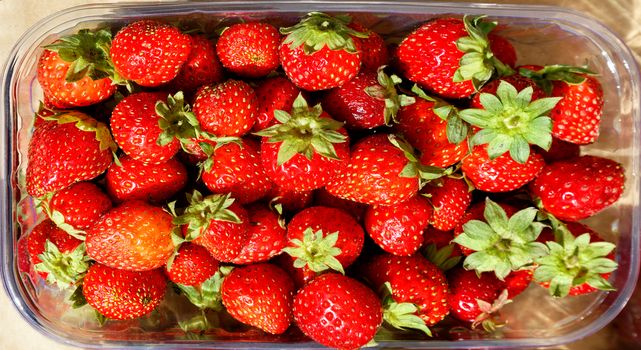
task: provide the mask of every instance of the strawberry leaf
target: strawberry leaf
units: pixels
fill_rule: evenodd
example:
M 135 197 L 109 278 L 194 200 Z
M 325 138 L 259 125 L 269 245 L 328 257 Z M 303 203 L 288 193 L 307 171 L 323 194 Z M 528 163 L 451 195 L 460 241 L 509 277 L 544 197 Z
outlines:
M 241 222 L 240 218 L 229 208 L 235 201 L 229 194 L 223 195 L 210 195 L 203 198 L 202 194 L 198 191 L 194 190 L 191 195 L 187 194 L 189 203 L 183 214 L 173 218 L 173 224 L 178 226 L 187 225 L 187 233 L 185 238 L 184 236 L 185 241 L 191 241 L 197 238 L 213 224 L 217 221 L 223 221 L 237 223 Z
M 302 46 L 305 53 L 310 55 L 320 50 L 326 46 L 331 50 L 344 50 L 350 53 L 356 53 L 357 49 L 352 37 L 367 38 L 368 34 L 354 30 L 348 26 L 351 20 L 350 16 L 331 16 L 327 14 L 319 12 L 310 12 L 300 22 L 293 26 L 280 29 L 281 34 L 286 34 L 283 44 L 288 44 L 292 50 Z
M 344 274 L 344 270 L 342 264 L 335 258 L 341 254 L 341 249 L 336 246 L 339 233 L 335 232 L 325 235 L 321 229 L 314 232 L 310 227 L 304 231 L 302 240 L 297 239 L 293 239 L 289 242 L 290 246 L 283 249 L 283 251 L 295 258 L 293 267 L 300 268 L 306 267 L 315 272 L 322 272 L 328 270 L 334 270 Z
M 386 282 L 383 286 L 384 295 L 383 308 L 383 318 L 386 323 L 397 329 L 404 330 L 413 329 L 421 331 L 431 338 L 432 334 L 424 320 L 420 318 L 417 314 L 419 310 L 415 304 L 406 302 L 399 303 L 394 300 L 392 288 L 390 282 Z
M 47 273 L 47 282 L 61 289 L 66 289 L 80 281 L 86 273 L 89 267 L 90 258 L 86 254 L 85 244 L 83 243 L 70 252 L 61 252 L 56 245 L 47 239 L 45 243 L 44 252 L 37 256 L 43 261 L 33 266 L 37 272 L 42 272 Z

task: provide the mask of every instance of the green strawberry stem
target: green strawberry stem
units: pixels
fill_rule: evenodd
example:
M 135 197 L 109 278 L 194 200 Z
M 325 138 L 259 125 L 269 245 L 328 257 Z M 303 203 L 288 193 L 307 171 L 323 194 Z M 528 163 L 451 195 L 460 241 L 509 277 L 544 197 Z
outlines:
M 41 198 L 38 202 L 38 206 L 42 208 L 45 213 L 52 221 L 56 226 L 77 239 L 84 241 L 86 238 L 86 232 L 82 230 L 78 230 L 71 225 L 65 222 L 63 214 L 58 211 L 50 209 L 50 203 L 53 193 L 48 193 Z
M 447 271 L 458 265 L 461 259 L 461 256 L 451 256 L 453 251 L 455 247 L 454 244 L 449 244 L 439 249 L 435 244 L 429 244 L 424 247 L 423 251 L 423 255 L 431 262 L 442 270 Z
M 552 120 L 547 115 L 561 99 L 557 97 L 543 98 L 532 101 L 533 88 L 528 87 L 518 92 L 514 86 L 505 81 L 501 81 L 495 95 L 483 92 L 479 96 L 483 109 L 465 109 L 459 112 L 460 117 L 467 122 L 481 129 L 471 139 L 472 146 L 484 144 L 488 144 L 487 151 L 490 159 L 494 159 L 509 151 L 510 157 L 517 162 L 523 164 L 528 160 L 530 152 L 530 144 L 536 145 L 546 150 L 550 148 L 552 141 Z
M 388 135 L 388 139 L 392 145 L 401 150 L 408 160 L 408 164 L 404 167 L 399 176 L 404 177 L 412 178 L 416 177 L 418 179 L 420 188 L 421 188 L 431 181 L 447 175 L 451 174 L 452 169 L 443 169 L 438 167 L 422 165 L 419 160 L 415 153 L 416 153 L 415 149 L 405 140 L 401 137 L 396 135 Z
M 86 253 L 85 243 L 81 244 L 71 252 L 65 253 L 61 252 L 56 245 L 46 239 L 44 252 L 38 256 L 42 261 L 34 266 L 36 271 L 47 273 L 47 281 L 49 284 L 56 285 L 61 289 L 66 289 L 73 285 L 77 284 L 84 276 L 88 269 L 90 260 Z
M 334 270 L 343 274 L 345 273 L 342 265 L 335 257 L 341 254 L 341 249 L 335 246 L 338 239 L 338 231 L 325 235 L 321 229 L 314 232 L 311 228 L 307 228 L 303 233 L 304 235 L 302 240 L 293 238 L 290 242 L 291 246 L 282 249 L 283 251 L 295 258 L 293 265 L 297 268 L 307 267 L 311 271 L 319 273 L 328 270 Z
M 216 311 L 220 311 L 223 309 L 221 291 L 222 283 L 224 279 L 234 268 L 230 266 L 221 266 L 217 272 L 211 277 L 205 281 L 198 287 L 176 284 L 180 290 L 189 300 L 193 304 L 202 310 L 209 309 Z
M 200 132 L 200 138 L 207 140 L 211 142 L 215 142 L 215 145 L 212 146 L 210 143 L 203 141 L 198 142 L 198 145 L 201 149 L 206 156 L 207 154 L 207 159 L 203 161 L 198 164 L 199 170 L 198 178 L 200 178 L 203 171 L 210 171 L 215 163 L 215 159 L 213 156 L 216 150 L 225 145 L 231 143 L 236 143 L 240 147 L 244 147 L 243 143 L 241 138 L 237 137 L 230 136 L 222 137 L 217 137 L 206 132 Z M 193 140 L 188 141 L 193 143 Z
M 415 98 L 402 94 L 398 94 L 396 86 L 403 81 L 396 75 L 388 76 L 384 71 L 385 66 L 380 66 L 377 71 L 377 77 L 378 85 L 369 86 L 365 88 L 365 92 L 372 97 L 385 102 L 384 115 L 384 120 L 386 125 L 389 125 L 393 122 L 397 122 L 396 117 L 400 107 L 409 105 L 415 102 Z
M 231 198 L 230 194 L 222 195 L 218 194 L 205 197 L 198 191 L 194 190 L 191 195 L 187 193 L 188 206 L 181 215 L 175 215 L 175 209 L 172 204 L 169 209 L 174 217 L 173 224 L 179 227 L 183 225 L 188 225 L 187 229 L 187 233 L 184 238 L 177 234 L 172 237 L 174 244 L 188 241 L 192 241 L 200 236 L 202 232 L 208 229 L 213 221 L 223 221 L 237 223 L 241 222 L 240 218 L 233 211 L 228 208 L 234 203 L 235 199 Z
M 421 331 L 431 338 L 432 334 L 430 330 L 426 325 L 425 321 L 416 314 L 419 309 L 414 303 L 398 303 L 393 298 L 391 284 L 386 282 L 382 287 L 384 296 L 383 301 L 383 318 L 385 322 L 394 328 L 402 330 L 413 329 Z
M 185 103 L 183 91 L 179 91 L 174 95 L 168 95 L 167 102 L 162 101 L 157 101 L 155 107 L 156 114 L 160 117 L 158 121 L 158 126 L 163 131 L 159 136 L 156 142 L 159 146 L 164 146 L 176 139 L 180 142 L 182 147 L 186 152 L 185 144 L 190 142 L 194 139 L 201 137 L 202 131 L 199 123 L 195 115 L 191 110 L 190 105 Z
M 509 294 L 507 289 L 504 289 L 496 300 L 491 304 L 483 300 L 478 299 L 476 300 L 479 308 L 482 312 L 472 323 L 472 329 L 477 328 L 479 324 L 482 325 L 483 329 L 488 332 L 494 332 L 496 328 L 504 324 L 497 322 L 496 315 L 500 309 L 501 309 L 506 305 L 512 302 L 508 297 Z
M 281 34 L 287 35 L 284 40 L 283 44 L 289 44 L 292 50 L 303 45 L 304 52 L 309 55 L 321 50 L 325 46 L 332 50 L 344 50 L 350 53 L 356 53 L 357 49 L 352 37 L 367 38 L 368 34 L 357 31 L 347 26 L 351 21 L 351 17 L 347 16 L 331 16 L 327 14 L 319 12 L 309 12 L 307 16 L 294 26 L 290 27 L 285 27 L 280 29 Z
M 581 67 L 557 64 L 559 65 L 554 65 L 546 66 L 536 71 L 525 68 L 519 68 L 519 74 L 534 80 L 549 96 L 551 93 L 553 88 L 552 81 L 562 81 L 574 85 L 583 83 L 586 79 L 585 75 L 593 75 L 597 74 L 587 68 L 587 66 Z
M 414 93 L 419 97 L 423 99 L 434 103 L 433 110 L 436 115 L 447 122 L 446 131 L 447 141 L 453 144 L 459 144 L 467 138 L 470 131 L 469 124 L 460 117 L 458 108 L 444 101 L 444 100 L 427 95 L 416 83 L 411 90 Z

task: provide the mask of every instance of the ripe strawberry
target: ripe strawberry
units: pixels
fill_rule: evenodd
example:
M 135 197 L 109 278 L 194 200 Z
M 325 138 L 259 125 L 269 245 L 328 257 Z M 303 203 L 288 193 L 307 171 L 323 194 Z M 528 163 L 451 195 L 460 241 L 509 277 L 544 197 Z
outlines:
M 293 282 L 287 273 L 275 265 L 263 263 L 248 266 L 235 268 L 222 282 L 222 301 L 230 315 L 242 323 L 257 327 L 271 334 L 282 334 L 288 329 L 292 320 L 292 310 L 293 296 L 295 291 Z
M 424 197 L 418 196 L 401 203 L 389 206 L 382 206 L 376 205 L 368 207 L 365 213 L 364 224 L 366 230 L 377 245 L 387 252 L 395 255 L 408 256 L 412 255 L 420 248 L 423 243 L 423 232 L 428 226 L 433 210 L 427 200 Z
M 540 198 L 542 208 L 559 219 L 571 221 L 578 221 L 589 217 L 609 206 L 618 200 L 623 191 L 625 180 L 624 170 L 621 165 L 611 160 L 594 156 L 582 156 L 576 158 L 552 163 L 546 166 L 538 177 L 532 183 L 530 189 L 533 195 Z
M 439 180 L 427 184 L 422 190 L 422 195 L 428 198 L 434 210 L 430 223 L 434 228 L 443 231 L 448 231 L 453 229 L 461 219 L 471 202 L 471 194 L 467 184 L 464 180 L 450 177 L 444 177 Z
M 296 98 L 301 92 L 291 81 L 284 77 L 278 76 L 266 79 L 259 83 L 255 90 L 258 102 L 258 113 L 256 123 L 254 126 L 254 131 L 259 131 L 271 126 L 277 122 L 274 117 L 274 111 L 279 110 L 290 111 Z
M 76 34 L 60 38 L 56 43 L 47 46 L 38 61 L 37 79 L 43 90 L 45 98 L 53 107 L 61 109 L 86 106 L 101 102 L 113 95 L 117 87 L 110 78 L 110 65 L 108 53 L 105 49 L 111 42 L 111 34 L 106 30 L 101 30 L 94 32 L 87 30 L 81 30 Z
M 93 226 L 87 231 L 86 240 L 87 252 L 90 257 L 102 264 L 115 268 L 133 271 L 143 271 L 155 269 L 164 265 L 175 249 L 171 236 L 173 228 L 171 215 L 162 209 L 138 200 L 126 202 L 108 212 Z
M 390 125 L 396 118 L 399 107 L 414 103 L 414 98 L 398 94 L 395 85 L 400 83 L 401 79 L 395 75 L 389 76 L 380 68 L 377 73 L 370 71 L 362 72 L 349 81 L 338 87 L 331 89 L 324 97 L 322 103 L 324 109 L 338 120 L 344 121 L 349 128 L 360 129 L 369 129 L 384 125 Z
M 496 71 L 502 75 L 511 72 L 511 68 L 505 62 L 511 60 L 514 54 L 513 48 L 505 43 L 492 47 L 491 42 L 494 38 L 487 35 L 496 27 L 497 22 L 484 22 L 481 17 L 466 17 L 462 20 L 453 18 L 440 18 L 429 21 L 410 34 L 402 41 L 397 50 L 397 57 L 399 61 L 401 70 L 408 79 L 417 83 L 433 92 L 446 98 L 464 98 L 472 95 L 477 87 L 488 81 Z M 495 51 L 491 49 L 502 49 L 506 51 Z
M 364 240 L 364 232 L 360 225 L 347 213 L 338 209 L 325 207 L 310 207 L 296 214 L 289 223 L 287 227 L 287 233 L 288 247 L 282 250 L 295 258 L 294 267 L 319 273 L 329 269 L 335 270 L 343 273 L 345 268 L 352 264 L 360 254 Z
M 447 271 L 455 267 L 460 262 L 462 253 L 457 244 L 451 242 L 454 237 L 453 231 L 442 231 L 430 226 L 424 231 L 423 238 L 423 246 L 421 250 L 422 255 L 429 261 L 438 267 L 443 271 Z
M 273 183 L 272 189 L 266 197 L 271 199 L 270 202 L 273 205 L 280 204 L 284 212 L 288 212 L 293 213 L 298 212 L 310 205 L 312 201 L 313 193 L 312 191 L 294 191 L 283 188 Z
M 96 262 L 89 270 L 83 281 L 82 291 L 87 303 L 101 314 L 107 318 L 117 320 L 124 320 L 138 318 L 151 312 L 158 306 L 164 297 L 166 285 L 166 278 L 160 269 L 136 272 L 116 269 Z
M 196 91 L 201 86 L 218 83 L 224 80 L 224 75 L 222 66 L 217 56 L 214 44 L 204 36 L 200 35 L 191 35 L 191 50 L 187 59 L 176 76 L 170 83 L 173 90 L 191 93 Z
M 354 349 L 364 346 L 373 338 L 382 322 L 382 311 L 381 304 L 375 293 L 365 286 L 355 280 L 336 273 L 329 273 L 320 276 L 298 291 L 294 299 L 293 312 L 296 324 L 304 334 L 325 346 L 343 349 Z
M 232 262 L 235 264 L 249 264 L 266 261 L 280 253 L 287 244 L 287 232 L 284 224 L 278 214 L 271 210 L 263 204 L 256 204 L 248 208 L 249 220 L 249 229 L 250 237 L 242 249 L 239 255 L 234 258 Z
M 567 142 L 554 137 L 553 136 L 552 141 L 550 148 L 546 151 L 542 149 L 537 149 L 544 159 L 547 164 L 552 163 L 558 161 L 565 160 L 573 158 L 580 156 L 580 146 L 576 144 Z
M 472 220 L 484 220 L 485 205 L 485 201 L 474 204 L 470 206 L 457 225 L 454 229 L 454 237 L 461 235 L 464 231 L 463 226 L 468 222 Z M 518 210 L 510 205 L 503 203 L 499 203 L 499 206 L 505 211 L 506 215 L 511 216 L 515 214 Z M 462 253 L 467 256 L 473 253 L 474 251 L 470 249 L 463 246 L 458 245 Z
M 361 59 L 362 63 L 361 68 L 363 70 L 376 71 L 378 68 L 387 64 L 389 60 L 389 53 L 384 40 L 379 34 L 367 28 L 360 23 L 353 21 L 348 26 L 358 32 L 368 35 L 366 38 L 361 38 L 355 39 L 360 42 L 361 54 Z
M 64 229 L 79 230 L 84 230 L 89 228 L 106 212 L 112 207 L 112 203 L 108 196 L 95 184 L 88 182 L 79 182 L 57 192 L 53 195 L 46 205 L 47 213 L 57 226 Z
M 21 236 L 17 243 L 17 248 L 16 257 L 18 269 L 19 273 L 24 273 L 31 276 L 32 274 L 32 265 L 29 252 L 28 245 L 28 235 L 26 236 Z
M 466 178 L 472 182 L 476 189 L 488 192 L 508 192 L 519 188 L 531 181 L 540 174 L 545 164 L 541 155 L 534 150 L 530 151 L 527 161 L 523 164 L 519 163 L 512 158 L 508 153 L 504 153 L 496 158 L 491 160 L 487 150 L 489 147 L 485 145 L 481 145 L 475 147 L 470 155 L 463 159 L 461 169 Z
M 492 304 L 498 298 L 501 291 L 505 289 L 505 283 L 499 280 L 492 273 L 483 273 L 479 275 L 474 271 L 459 268 L 451 271 L 448 275 L 448 282 L 450 289 L 450 294 L 448 300 L 450 308 L 450 314 L 457 319 L 467 322 L 473 322 L 479 318 L 484 312 L 480 306 L 480 302 Z
M 360 203 L 345 199 L 340 198 L 335 196 L 331 194 L 324 188 L 319 188 L 314 193 L 314 205 L 334 208 L 342 210 L 352 215 L 357 222 L 361 222 L 362 219 L 368 206 L 366 204 Z
M 504 280 L 508 294 L 508 299 L 514 299 L 514 297 L 520 294 L 527 289 L 531 282 L 533 278 L 533 270 L 529 269 L 513 271 L 509 274 L 508 274 Z
M 180 245 L 176 256 L 173 260 L 170 266 L 166 266 L 167 275 L 172 282 L 188 286 L 198 286 L 213 276 L 218 270 L 219 264 L 204 247 L 192 243 L 186 242 Z
M 87 115 L 76 111 L 69 111 L 55 117 L 53 121 L 43 124 L 35 130 L 29 143 L 26 179 L 27 192 L 32 196 L 38 197 L 64 188 L 74 183 L 92 179 L 103 173 L 113 161 L 112 152 L 116 151 L 116 146 L 106 125 L 99 122 Z
M 125 79 L 131 80 L 142 86 L 152 87 L 161 85 L 174 79 L 189 56 L 192 47 L 189 35 L 183 34 L 175 27 L 153 20 L 141 20 L 132 23 L 121 29 L 113 38 L 110 55 L 117 73 Z
M 280 62 L 288 78 L 301 89 L 312 91 L 324 90 L 340 86 L 354 77 L 359 71 L 361 64 L 361 52 L 360 43 L 354 38 L 364 38 L 368 35 L 352 29 L 347 26 L 351 19 L 345 16 L 333 17 L 323 13 L 312 12 L 295 26 L 280 29 L 281 33 L 286 35 L 279 48 Z
M 303 97 L 299 95 L 294 102 L 291 112 L 275 111 L 275 117 L 280 123 L 261 131 L 255 134 L 263 137 L 261 144 L 261 156 L 263 167 L 273 182 L 283 189 L 297 191 L 307 191 L 322 187 L 345 167 L 349 156 L 349 142 L 347 134 L 341 123 L 334 120 L 317 105 L 310 108 Z
M 484 107 L 483 103 L 480 98 L 482 93 L 490 94 L 496 96 L 500 99 L 497 95 L 498 89 L 502 82 L 509 83 L 518 93 L 529 87 L 532 88 L 531 101 L 534 101 L 546 97 L 546 93 L 538 86 L 534 80 L 519 74 L 509 75 L 498 79 L 490 81 L 481 88 L 478 93 L 474 95 L 470 105 L 474 108 L 483 109 Z M 502 92 L 506 92 L 505 88 L 510 86 L 504 86 Z
M 222 64 L 225 68 L 233 73 L 244 77 L 255 78 L 265 76 L 279 67 L 278 49 L 280 41 L 280 35 L 278 29 L 271 25 L 266 23 L 255 23 L 240 23 L 232 25 L 224 30 L 217 41 L 216 48 L 218 56 Z
M 254 90 L 246 82 L 235 80 L 227 80 L 225 82 L 213 85 L 207 85 L 202 87 L 197 91 L 193 106 L 193 110 L 203 131 L 209 132 L 218 137 L 227 136 L 241 136 L 250 131 L 256 120 L 258 113 L 258 102 Z
M 180 191 L 187 183 L 188 177 L 187 170 L 183 164 L 174 158 L 160 164 L 147 164 L 136 160 L 128 156 L 124 156 L 119 159 L 120 165 L 112 164 L 107 171 L 106 180 L 107 191 L 116 202 L 122 202 L 134 200 L 142 200 L 154 203 L 161 203 L 170 198 Z

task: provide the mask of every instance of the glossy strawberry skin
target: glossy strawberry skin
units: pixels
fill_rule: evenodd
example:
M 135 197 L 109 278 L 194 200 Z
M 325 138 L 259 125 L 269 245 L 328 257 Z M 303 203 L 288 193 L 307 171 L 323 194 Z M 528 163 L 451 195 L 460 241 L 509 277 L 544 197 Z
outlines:
M 50 220 L 45 220 L 35 226 L 27 236 L 26 243 L 30 261 L 33 266 L 43 261 L 38 257 L 45 251 L 45 244 L 48 239 L 53 244 L 63 253 L 69 253 L 76 249 L 82 242 L 82 241 L 70 235 L 58 227 Z M 46 278 L 48 274 L 45 272 L 38 273 L 44 278 Z
M 152 270 L 164 265 L 175 249 L 171 239 L 173 227 L 171 215 L 159 207 L 153 206 L 144 202 L 135 200 L 124 203 L 106 213 L 92 228 L 87 231 L 86 241 L 87 253 L 91 258 L 105 265 L 115 268 L 133 271 L 143 271 Z
M 156 102 L 167 100 L 167 94 L 160 92 L 140 92 L 128 96 L 118 103 L 112 113 L 110 123 L 114 139 L 118 145 L 127 155 L 141 162 L 152 164 L 159 164 L 168 161 L 180 150 L 180 142 L 175 138 L 163 147 L 156 142 L 163 131 L 158 124 L 160 117 L 155 110 Z
M 448 300 L 451 310 L 450 314 L 457 319 L 467 322 L 473 322 L 482 312 L 478 305 L 477 300 L 482 300 L 492 304 L 505 287 L 504 283 L 496 278 L 493 273 L 483 273 L 478 278 L 475 271 L 459 268 L 452 271 L 448 274 L 448 279 L 450 290 L 450 294 Z
M 533 279 L 533 270 L 520 270 L 516 271 L 512 271 L 504 280 L 506 287 L 508 291 L 508 298 L 512 299 L 527 289 Z
M 509 41 L 505 38 L 497 34 L 491 33 L 488 36 L 491 51 L 501 60 L 501 62 L 511 67 L 511 68 L 515 68 L 517 59 L 517 54 L 515 49 Z
M 423 242 L 423 230 L 427 228 L 432 215 L 433 209 L 424 197 L 414 197 L 402 203 L 390 206 L 369 206 L 365 213 L 364 225 L 371 238 L 384 250 L 389 253 L 402 256 L 409 256 L 415 253 L 421 246 Z
M 137 318 L 149 313 L 157 307 L 164 297 L 166 285 L 166 278 L 160 269 L 139 272 L 120 270 L 96 263 L 89 270 L 83 281 L 82 291 L 87 303 L 101 314 L 110 319 L 119 320 L 124 320 Z
M 450 242 L 454 239 L 454 231 L 442 231 L 435 228 L 430 225 L 424 232 L 423 239 L 424 247 L 432 244 L 436 246 L 437 250 L 451 244 L 455 246 L 454 247 L 450 256 L 450 257 L 454 257 L 462 255 L 459 245 Z
M 236 74 L 244 77 L 255 78 L 264 76 L 275 70 L 279 65 L 278 49 L 280 41 L 280 35 L 277 28 L 269 24 L 265 23 L 250 22 L 248 23 L 240 23 L 232 25 L 223 31 L 217 42 L 216 47 L 217 53 L 223 66 L 228 70 Z
M 447 138 L 446 130 L 447 122 L 442 119 L 433 112 L 434 103 L 420 98 L 417 98 L 415 103 L 401 108 L 397 116 L 398 122 L 396 128 L 421 154 L 420 160 L 422 164 L 446 168 L 458 162 L 468 153 L 468 145 L 467 140 L 463 140 L 460 144 L 451 144 Z
M 107 191 L 112 198 L 117 202 L 121 202 L 133 200 L 143 200 L 152 203 L 161 203 L 175 195 L 187 184 L 188 178 L 187 170 L 183 164 L 174 158 L 160 164 L 147 164 L 136 160 L 128 156 L 124 156 L 119 159 L 121 165 L 112 164 L 107 171 L 106 180 Z
M 375 71 L 362 72 L 352 79 L 340 86 L 332 89 L 327 92 L 322 101 L 323 109 L 336 119 L 345 122 L 348 128 L 363 129 L 368 129 L 380 126 L 385 125 L 384 110 L 385 112 L 385 101 L 369 96 L 365 91 L 366 87 L 379 85 Z
M 280 204 L 285 212 L 289 212 L 291 213 L 298 212 L 307 207 L 312 203 L 313 195 L 313 191 L 295 191 L 283 188 L 274 183 L 270 192 L 267 197 L 273 205 Z
M 203 86 L 197 91 L 193 106 L 193 110 L 203 130 L 211 133 L 217 136 L 241 136 L 250 131 L 256 120 L 258 112 L 258 104 L 254 90 L 247 83 L 237 80 L 228 80 L 220 84 Z
M 357 222 L 361 222 L 365 215 L 365 212 L 368 207 L 366 204 L 356 202 L 338 197 L 331 194 L 324 188 L 319 188 L 314 193 L 314 205 L 334 208 L 342 210 L 352 215 Z
M 550 149 L 546 151 L 538 148 L 537 149 L 543 157 L 546 163 L 547 164 L 552 163 L 558 161 L 570 159 L 580 156 L 580 145 L 564 141 L 557 138 L 553 137 Z
M 117 86 L 113 84 L 110 78 L 106 78 L 94 80 L 86 76 L 74 82 L 67 82 L 66 75 L 71 63 L 63 61 L 56 52 L 49 50 L 44 50 L 38 61 L 37 79 L 43 90 L 45 97 L 53 107 L 63 109 L 87 106 L 98 103 L 110 97 L 116 90 Z
M 293 295 L 295 291 L 293 282 L 286 272 L 275 265 L 264 263 L 235 268 L 224 280 L 221 287 L 222 301 L 231 316 L 243 323 L 257 327 L 271 334 L 282 334 L 288 329 L 293 319 L 292 312 Z
M 142 86 L 152 87 L 161 85 L 174 79 L 189 56 L 191 49 L 191 40 L 189 36 L 180 32 L 177 28 L 154 20 L 141 20 L 130 24 L 119 31 L 113 38 L 110 55 L 117 72 L 124 78 L 133 81 Z
M 461 219 L 470 204 L 472 198 L 467 184 L 463 179 L 459 179 L 448 177 L 444 177 L 439 180 L 439 185 L 428 184 L 423 188 L 422 193 L 428 196 L 430 202 L 434 208 L 434 212 L 430 221 L 430 224 L 437 229 L 443 231 L 448 231 L 453 229 Z
M 218 83 L 224 79 L 224 74 L 222 66 L 217 56 L 214 44 L 204 36 L 200 35 L 191 35 L 191 50 L 187 59 L 174 79 L 169 83 L 172 88 L 177 91 L 194 92 L 201 86 Z
M 571 84 L 560 81 L 553 82 L 552 96 L 563 97 L 552 110 L 549 114 L 553 121 L 553 127 L 552 134 L 559 139 L 569 142 L 582 145 L 595 142 L 599 134 L 599 128 L 603 105 L 604 101 L 603 96 L 603 91 L 600 82 L 593 76 L 584 75 L 586 80 L 582 83 L 578 84 Z
M 298 291 L 294 299 L 293 313 L 297 326 L 309 337 L 325 346 L 344 349 L 355 349 L 367 344 L 374 336 L 382 321 L 382 310 L 380 301 L 374 292 L 357 281 L 339 274 L 330 273 L 320 276 Z
M 228 209 L 234 212 L 241 221 L 238 223 L 215 220 L 212 221 L 207 229 L 202 231 L 199 237 L 194 240 L 193 243 L 201 245 L 205 247 L 215 259 L 221 262 L 230 262 L 238 256 L 250 237 L 249 226 L 249 216 L 245 208 L 237 203 L 233 203 Z M 183 226 L 183 235 L 185 232 L 186 226 Z
M 620 164 L 608 159 L 592 156 L 582 156 L 577 158 L 552 163 L 546 166 L 541 173 L 531 185 L 530 189 L 533 195 L 540 198 L 543 208 L 561 220 L 576 221 L 584 219 L 593 215 L 616 202 L 623 192 L 625 180 L 624 171 Z
M 361 49 L 362 71 L 368 70 L 375 72 L 380 67 L 387 64 L 389 60 L 389 53 L 384 40 L 378 33 L 370 30 L 358 22 L 352 21 L 348 26 L 359 32 L 367 33 L 368 37 L 366 38 L 356 38 L 355 40 L 359 41 Z
M 256 123 L 254 126 L 254 131 L 259 131 L 273 125 L 277 122 L 274 117 L 274 110 L 290 111 L 294 102 L 300 91 L 290 80 L 284 77 L 277 76 L 277 77 L 268 78 L 259 83 L 255 90 L 258 102 L 258 113 Z
M 79 182 L 57 192 L 52 197 L 49 203 L 49 208 L 52 212 L 57 211 L 63 215 L 65 223 L 69 224 L 76 229 L 81 230 L 87 229 L 93 225 L 102 215 L 112 207 L 112 203 L 108 196 L 95 184 L 88 182 Z
M 472 182 L 476 189 L 488 192 L 507 192 L 520 188 L 538 176 L 541 172 L 545 164 L 542 156 L 532 149 L 529 157 L 525 164 L 520 164 L 513 160 L 508 152 L 507 152 L 491 161 L 487 153 L 487 145 L 476 146 L 470 155 L 463 160 L 461 169 L 466 177 Z
M 475 220 L 486 221 L 484 217 L 485 202 L 479 202 L 470 206 L 457 225 L 454 229 L 454 235 L 457 236 L 463 233 L 463 227 L 468 221 Z M 504 203 L 498 203 L 505 211 L 508 217 L 510 217 L 518 211 L 515 207 Z M 474 251 L 468 248 L 461 246 L 457 244 L 458 247 L 464 255 L 471 255 Z
M 255 204 L 248 208 L 249 220 L 250 225 L 248 229 L 250 236 L 239 255 L 234 258 L 232 262 L 236 264 L 249 264 L 267 261 L 276 255 L 278 255 L 287 244 L 287 230 L 280 224 L 278 215 L 263 204 Z
M 197 286 L 213 276 L 218 270 L 219 264 L 204 247 L 191 243 L 185 241 L 180 247 L 170 269 L 166 267 L 167 275 L 172 282 L 179 284 L 190 286 Z

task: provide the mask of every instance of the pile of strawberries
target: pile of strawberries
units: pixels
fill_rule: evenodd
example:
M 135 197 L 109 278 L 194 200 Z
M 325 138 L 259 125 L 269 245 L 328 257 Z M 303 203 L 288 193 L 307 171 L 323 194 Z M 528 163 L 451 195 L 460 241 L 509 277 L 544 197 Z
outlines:
M 223 29 L 215 39 L 154 20 L 141 20 L 122 27 L 113 37 L 109 30 L 82 30 L 45 47 L 39 61 L 38 80 L 45 94 L 29 146 L 25 189 L 46 216 L 21 242 L 27 253 L 19 257 L 21 271 L 35 271 L 50 284 L 73 290 L 75 307 L 87 302 L 100 317 L 112 320 L 136 319 L 153 311 L 168 293 L 179 293 L 198 307 L 227 313 L 236 320 L 275 335 L 298 329 L 308 337 L 331 348 L 354 349 L 370 343 L 382 326 L 431 334 L 430 327 L 449 319 L 470 328 L 494 329 L 496 312 L 535 281 L 556 297 L 614 289 L 607 279 L 615 269 L 613 246 L 580 222 L 616 202 L 623 192 L 624 169 L 612 160 L 580 154 L 580 147 L 597 141 L 603 101 L 600 83 L 586 67 L 518 65 L 515 49 L 486 17 L 438 18 L 426 22 L 395 45 L 347 16 L 313 12 L 293 26 L 280 29 L 263 22 L 238 23 Z

